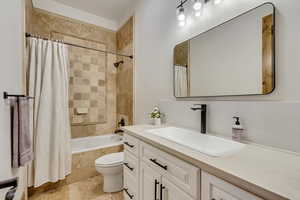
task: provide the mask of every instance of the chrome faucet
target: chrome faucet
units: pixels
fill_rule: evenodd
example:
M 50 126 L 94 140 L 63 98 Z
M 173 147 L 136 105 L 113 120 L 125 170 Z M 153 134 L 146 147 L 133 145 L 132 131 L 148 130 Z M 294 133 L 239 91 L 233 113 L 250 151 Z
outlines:
M 194 104 L 194 106 L 190 108 L 192 109 L 190 110 L 196 111 L 200 110 L 201 112 L 201 132 L 202 134 L 206 134 L 206 121 L 207 105 L 205 104 Z

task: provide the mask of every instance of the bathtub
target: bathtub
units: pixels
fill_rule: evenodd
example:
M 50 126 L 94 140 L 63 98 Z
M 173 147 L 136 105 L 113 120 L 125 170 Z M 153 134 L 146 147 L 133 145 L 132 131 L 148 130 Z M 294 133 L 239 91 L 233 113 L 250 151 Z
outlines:
M 85 152 L 97 150 L 111 147 L 118 146 L 122 144 L 123 144 L 122 136 L 114 134 L 106 134 L 108 135 L 96 136 L 88 137 L 73 139 L 71 140 L 71 144 L 72 154 L 76 154 Z

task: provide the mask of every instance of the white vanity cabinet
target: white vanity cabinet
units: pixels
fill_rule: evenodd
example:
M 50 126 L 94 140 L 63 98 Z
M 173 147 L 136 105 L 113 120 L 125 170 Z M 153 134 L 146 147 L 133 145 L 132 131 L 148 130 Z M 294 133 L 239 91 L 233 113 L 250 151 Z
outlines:
M 172 183 L 176 185 L 184 192 L 192 196 L 196 200 L 200 199 L 200 169 L 171 155 L 143 142 L 140 142 L 140 160 L 149 166 L 164 177 L 164 178 L 169 180 Z
M 139 196 L 138 183 L 135 177 L 126 170 L 124 168 L 124 199 L 127 200 L 139 200 Z
M 194 200 L 192 197 L 187 194 L 180 188 L 173 183 L 162 175 L 158 173 L 151 167 L 146 164 L 147 163 L 142 162 L 141 164 L 140 173 L 140 199 L 143 200 L 154 200 L 152 199 L 159 200 Z
M 182 160 L 136 138 L 125 133 L 124 138 L 125 147 L 124 166 L 124 194 L 125 200 L 201 200 L 264 200 L 239 188 L 218 178 L 203 171 L 201 173 L 200 169 Z
M 190 196 L 188 195 L 184 192 L 177 186 L 167 179 L 163 177 L 162 180 L 162 187 L 164 188 L 161 188 L 162 192 L 162 200 L 195 200 Z
M 201 200 L 264 200 L 260 198 L 241 189 L 235 186 L 216 177 L 205 172 L 202 172 L 202 180 L 201 185 L 202 189 Z
M 140 169 L 139 156 L 138 158 L 139 152 L 139 140 L 133 137 L 126 134 L 124 136 L 124 164 L 123 168 L 124 178 L 124 199 L 127 200 L 139 200 L 139 179 Z
M 141 161 L 140 174 L 140 199 L 143 200 L 148 200 L 159 199 L 160 186 L 161 182 L 161 175 L 154 170 L 154 169 L 150 167 L 146 164 L 142 162 Z
M 125 151 L 129 152 L 133 155 L 137 157 L 139 156 L 139 141 L 138 139 L 127 134 L 124 134 L 123 140 L 124 146 Z
M 125 150 L 124 161 L 124 193 L 125 199 L 154 200 L 152 199 L 161 200 L 200 200 L 200 169 L 150 145 L 143 142 L 138 139 L 127 134 L 124 134 L 124 146 Z

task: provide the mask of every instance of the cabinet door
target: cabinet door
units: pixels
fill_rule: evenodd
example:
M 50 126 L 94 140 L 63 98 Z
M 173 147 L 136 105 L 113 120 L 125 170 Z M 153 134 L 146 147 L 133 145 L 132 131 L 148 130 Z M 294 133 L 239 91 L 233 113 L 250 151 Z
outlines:
M 146 163 L 173 183 L 174 183 L 184 191 L 192 196 L 196 200 L 200 200 L 200 169 L 171 155 L 143 142 L 140 142 L 140 158 Z
M 159 186 L 161 182 L 161 175 L 154 170 L 146 164 L 143 162 L 141 162 L 140 169 L 140 200 L 150 200 L 159 199 Z
M 163 176 L 162 180 L 162 184 L 160 186 L 160 190 L 162 194 L 162 198 L 159 200 L 193 200 L 193 198 L 187 194 L 182 190 L 174 184 L 165 178 Z
M 124 150 L 125 152 L 127 151 L 138 157 L 139 155 L 139 140 L 136 138 L 129 135 L 125 133 L 123 139 L 124 146 Z
M 138 182 L 139 172 L 139 163 L 137 158 L 129 152 L 127 151 L 125 151 L 124 154 L 124 171 L 126 171 L 132 175 L 134 178 L 135 176 L 136 182 Z
M 264 200 L 260 198 L 235 186 L 216 177 L 209 174 L 205 172 L 202 172 L 202 184 L 201 182 L 202 188 L 202 200 Z
M 124 200 L 139 200 L 139 190 L 138 183 L 136 179 L 136 177 L 132 176 L 132 175 L 128 170 L 124 170 L 124 193 L 123 191 L 124 196 Z

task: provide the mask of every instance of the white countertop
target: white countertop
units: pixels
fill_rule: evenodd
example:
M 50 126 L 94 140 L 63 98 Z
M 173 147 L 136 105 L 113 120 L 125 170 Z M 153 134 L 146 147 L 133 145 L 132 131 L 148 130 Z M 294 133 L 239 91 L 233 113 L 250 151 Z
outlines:
M 161 127 L 146 125 L 137 125 L 135 126 L 128 126 L 123 128 L 127 133 L 153 145 L 154 146 L 163 150 L 197 166 L 203 170 L 227 181 L 239 187 L 268 200 L 300 200 L 300 156 L 296 154 L 291 153 L 269 148 L 265 148 L 258 146 L 249 144 L 240 151 L 229 156 L 221 157 L 211 157 L 184 146 L 175 143 L 155 135 L 145 132 L 147 130 Z

